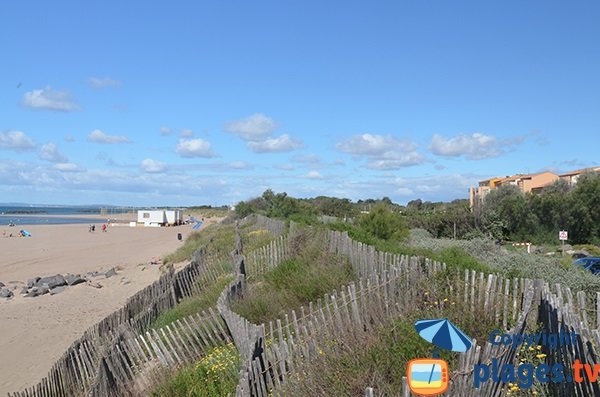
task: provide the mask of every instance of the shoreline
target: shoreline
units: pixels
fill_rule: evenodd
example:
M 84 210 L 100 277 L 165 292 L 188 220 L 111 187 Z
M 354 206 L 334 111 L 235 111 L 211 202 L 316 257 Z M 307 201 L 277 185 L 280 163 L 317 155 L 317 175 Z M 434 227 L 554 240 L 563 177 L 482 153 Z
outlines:
M 193 231 L 190 225 L 158 228 L 148 227 L 126 227 L 112 226 L 104 233 L 97 227 L 95 232 L 89 232 L 87 224 L 58 224 L 54 225 L 32 225 L 27 227 L 33 237 L 13 238 L 0 238 L 0 250 L 4 253 L 0 263 L 0 280 L 12 289 L 15 296 L 9 300 L 0 297 L 0 347 L 4 360 L 0 360 L 0 395 L 21 390 L 39 382 L 70 345 L 89 328 L 125 304 L 126 300 L 159 278 L 161 266 L 150 264 L 175 250 L 183 243 L 176 238 L 180 232 L 184 239 Z M 62 274 L 85 274 L 89 272 L 105 272 L 112 268 L 117 269 L 117 274 L 110 277 L 101 274 L 91 278 L 91 282 L 68 287 L 56 295 L 47 294 L 36 297 L 22 297 L 20 291 L 30 278 Z M 221 220 L 208 218 L 200 230 Z M 105 217 L 99 215 L 95 219 L 101 220 Z

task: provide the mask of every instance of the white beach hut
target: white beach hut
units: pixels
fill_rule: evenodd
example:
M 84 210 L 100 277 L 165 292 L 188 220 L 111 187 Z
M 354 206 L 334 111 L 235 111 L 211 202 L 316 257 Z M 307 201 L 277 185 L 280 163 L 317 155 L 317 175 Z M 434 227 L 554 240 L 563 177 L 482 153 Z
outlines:
M 167 222 L 166 215 L 164 210 L 138 210 L 138 223 L 143 223 L 145 227 L 157 227 L 164 226 Z

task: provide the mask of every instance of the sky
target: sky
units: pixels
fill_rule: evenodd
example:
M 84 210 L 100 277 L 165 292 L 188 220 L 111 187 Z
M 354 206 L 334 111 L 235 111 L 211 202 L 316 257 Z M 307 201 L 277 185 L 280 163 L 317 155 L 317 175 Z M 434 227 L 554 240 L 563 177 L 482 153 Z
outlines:
M 468 197 L 468 187 L 488 177 L 549 170 L 560 173 L 599 164 L 600 125 L 600 2 L 518 1 L 488 2 L 472 1 L 170 1 L 21 1 L 0 2 L 0 62 L 0 201 L 45 204 L 102 204 L 148 206 L 229 205 L 259 195 L 268 188 L 302 198 L 323 195 L 360 199 L 388 197 L 400 204 L 416 199 L 444 201 Z

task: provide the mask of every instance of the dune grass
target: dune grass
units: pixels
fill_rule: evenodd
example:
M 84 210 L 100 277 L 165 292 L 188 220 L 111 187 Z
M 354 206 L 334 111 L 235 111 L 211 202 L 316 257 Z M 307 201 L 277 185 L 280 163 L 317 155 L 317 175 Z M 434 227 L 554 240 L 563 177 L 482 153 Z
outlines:
M 327 252 L 324 248 L 322 240 L 317 237 L 308 240 L 300 246 L 298 254 L 290 260 L 285 261 L 260 277 L 253 283 L 248 285 L 244 298 L 231 305 L 233 310 L 256 324 L 273 320 L 287 313 L 293 309 L 297 310 L 302 306 L 322 298 L 324 294 L 330 293 L 335 289 L 358 279 L 347 259 Z
M 365 387 L 374 387 L 375 395 L 390 396 L 399 395 L 402 388 L 402 377 L 406 375 L 407 364 L 411 359 L 432 357 L 433 345 L 419 336 L 415 329 L 414 325 L 417 320 L 436 318 L 448 318 L 471 337 L 481 341 L 486 340 L 490 332 L 498 328 L 493 315 L 486 315 L 481 308 L 471 309 L 469 302 L 453 301 L 448 286 L 454 284 L 453 272 L 441 272 L 436 275 L 423 281 L 413 288 L 422 291 L 423 297 L 414 307 L 406 307 L 403 315 L 362 332 L 335 335 L 335 339 L 322 340 L 318 355 L 311 356 L 310 361 L 302 363 L 296 368 L 290 382 L 285 385 L 281 391 L 281 395 L 292 396 L 319 395 L 352 396 L 364 395 Z M 441 358 L 446 360 L 451 368 L 456 368 L 459 354 L 444 350 L 438 350 Z
M 199 361 L 195 365 L 191 365 L 181 369 L 173 376 L 169 378 L 157 386 L 151 391 L 150 395 L 154 397 L 179 397 L 183 396 L 196 397 L 220 397 L 225 396 L 230 393 L 234 393 L 238 382 L 238 372 L 241 367 L 241 361 L 238 353 L 232 342 L 228 344 L 216 347 L 211 350 Z
M 157 319 L 153 323 L 151 327 L 155 329 L 161 328 L 177 320 L 203 311 L 215 306 L 218 298 L 221 293 L 225 288 L 234 278 L 232 274 L 225 274 L 212 283 L 206 286 L 200 295 L 195 296 L 183 299 L 179 304 L 168 310 L 161 313 Z

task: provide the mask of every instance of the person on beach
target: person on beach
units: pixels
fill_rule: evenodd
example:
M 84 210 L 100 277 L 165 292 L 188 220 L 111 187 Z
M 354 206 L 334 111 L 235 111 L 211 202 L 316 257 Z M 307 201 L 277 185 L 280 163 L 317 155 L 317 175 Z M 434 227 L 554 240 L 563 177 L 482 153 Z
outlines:
M 103 224 L 102 227 L 102 232 L 106 232 L 107 230 L 107 228 L 106 224 Z

